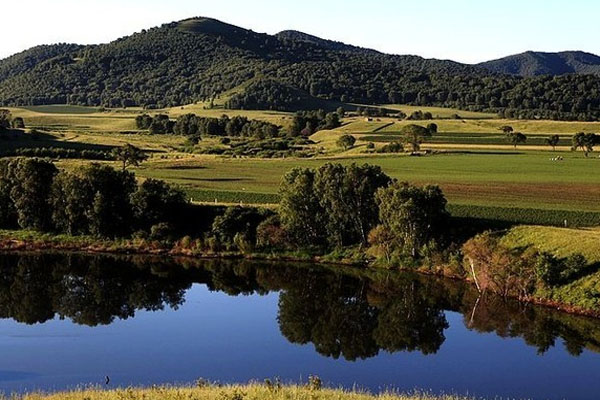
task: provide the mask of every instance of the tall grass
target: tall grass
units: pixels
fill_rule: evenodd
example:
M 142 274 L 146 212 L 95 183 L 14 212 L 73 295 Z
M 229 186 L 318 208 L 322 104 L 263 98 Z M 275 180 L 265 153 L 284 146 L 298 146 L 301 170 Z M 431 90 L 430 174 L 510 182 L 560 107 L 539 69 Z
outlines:
M 358 391 L 348 391 L 337 389 L 319 389 L 309 386 L 288 386 L 252 384 L 248 385 L 216 386 L 211 385 L 195 387 L 156 387 L 145 389 L 137 389 L 131 388 L 106 391 L 98 389 L 82 390 L 48 395 L 40 394 L 29 394 L 22 397 L 13 397 L 11 400 L 144 400 L 181 400 L 185 399 L 212 400 L 466 400 L 466 398 L 452 395 L 442 396 L 437 396 L 426 394 L 410 394 L 388 393 L 376 395 Z

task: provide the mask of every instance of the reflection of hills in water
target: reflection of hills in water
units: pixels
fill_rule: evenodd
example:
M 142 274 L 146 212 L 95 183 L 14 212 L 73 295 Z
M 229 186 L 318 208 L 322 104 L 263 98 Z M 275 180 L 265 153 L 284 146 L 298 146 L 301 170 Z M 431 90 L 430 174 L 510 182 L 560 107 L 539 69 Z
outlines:
M 419 351 L 426 355 L 436 353 L 445 341 L 444 332 L 448 327 L 445 311 L 460 311 L 468 328 L 481 332 L 493 332 L 502 337 L 520 337 L 540 352 L 545 352 L 561 338 L 571 354 L 578 355 L 586 348 L 600 353 L 600 321 L 571 315 L 540 307 L 527 306 L 490 296 L 480 299 L 470 286 L 457 282 L 409 274 L 332 268 L 306 265 L 236 261 L 184 261 L 179 264 L 146 257 L 87 256 L 70 254 L 18 255 L 0 255 L 0 318 L 10 318 L 25 324 L 42 323 L 56 317 L 71 319 L 74 323 L 92 326 L 109 324 L 116 319 L 132 318 L 137 310 L 160 310 L 167 306 L 175 309 L 185 301 L 185 293 L 193 283 L 205 284 L 209 289 L 226 293 L 232 296 L 243 294 L 264 294 L 274 291 L 280 291 L 278 320 L 281 332 L 290 342 L 302 344 L 312 343 L 321 355 L 352 360 L 373 357 L 380 352 Z

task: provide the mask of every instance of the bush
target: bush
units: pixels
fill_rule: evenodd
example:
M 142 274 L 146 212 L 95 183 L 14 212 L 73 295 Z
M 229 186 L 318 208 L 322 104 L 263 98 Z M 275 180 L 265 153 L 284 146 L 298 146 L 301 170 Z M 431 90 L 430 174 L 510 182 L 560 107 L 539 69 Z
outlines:
M 257 234 L 256 247 L 263 249 L 286 249 L 289 245 L 289 237 L 287 232 L 281 225 L 280 219 L 278 215 L 274 215 L 269 217 L 259 224 L 257 228 Z
M 272 211 L 262 209 L 237 207 L 228 207 L 223 215 L 216 217 L 212 225 L 211 236 L 217 239 L 220 244 L 228 250 L 236 247 L 241 250 L 236 242 L 235 236 L 239 234 L 243 235 L 237 239 L 239 241 L 243 239 L 244 242 L 243 247 L 255 246 L 256 242 L 257 228 L 267 217 L 274 215 Z
M 173 226 L 170 224 L 165 222 L 161 222 L 152 226 L 150 230 L 150 234 L 149 238 L 152 240 L 161 241 L 170 241 L 175 233 Z
M 378 153 L 400 153 L 404 151 L 404 147 L 402 143 L 395 141 L 394 141 L 390 143 L 386 145 L 385 145 L 378 150 Z

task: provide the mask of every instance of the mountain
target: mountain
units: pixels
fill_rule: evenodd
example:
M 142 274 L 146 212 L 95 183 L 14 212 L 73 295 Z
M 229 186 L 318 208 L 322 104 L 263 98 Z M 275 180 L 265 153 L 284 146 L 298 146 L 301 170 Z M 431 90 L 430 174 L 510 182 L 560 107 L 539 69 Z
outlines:
M 524 53 L 482 63 L 479 66 L 497 73 L 517 75 L 527 77 L 542 75 L 586 74 L 591 74 L 600 75 L 600 57 L 594 54 L 578 51 L 568 51 L 556 53 L 549 53 L 528 51 Z
M 568 75 L 556 78 L 544 77 L 525 78 L 492 72 L 483 67 L 406 55 L 391 55 L 320 38 L 296 31 L 285 31 L 275 35 L 259 33 L 209 18 L 200 17 L 166 24 L 130 35 L 106 44 L 85 46 L 70 44 L 36 47 L 0 61 L 0 105 L 71 104 L 113 107 L 143 106 L 149 108 L 176 106 L 212 99 L 223 95 L 229 108 L 289 110 L 315 108 L 334 108 L 342 104 L 369 104 L 404 103 L 416 105 L 435 105 L 469 110 L 499 112 L 510 118 L 542 118 L 591 120 L 600 118 L 600 77 L 588 75 Z

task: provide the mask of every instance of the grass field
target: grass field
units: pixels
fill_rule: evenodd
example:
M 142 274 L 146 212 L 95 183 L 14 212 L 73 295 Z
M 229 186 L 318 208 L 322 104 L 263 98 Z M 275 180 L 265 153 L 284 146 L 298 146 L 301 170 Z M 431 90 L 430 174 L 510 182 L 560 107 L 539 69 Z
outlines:
M 583 254 L 590 263 L 600 263 L 600 228 L 576 229 L 559 228 L 553 227 L 527 226 L 519 226 L 511 229 L 503 240 L 512 247 L 517 247 L 534 246 L 537 250 L 551 253 L 557 257 L 562 258 L 578 253 Z
M 567 153 L 563 162 L 550 161 L 546 153 L 476 153 L 454 153 L 425 157 L 393 156 L 373 156 L 309 159 L 278 159 L 272 160 L 250 159 L 231 159 L 202 156 L 178 160 L 161 160 L 156 158 L 135 171 L 141 176 L 164 179 L 195 191 L 217 191 L 247 193 L 276 194 L 283 175 L 290 169 L 297 166 L 316 168 L 332 160 L 343 164 L 358 163 L 370 163 L 380 165 L 386 173 L 395 178 L 419 184 L 440 184 L 452 203 L 492 206 L 600 211 L 600 175 L 594 173 L 600 165 L 599 159 L 586 159 L 579 155 Z
M 131 143 L 151 152 L 151 159 L 136 171 L 140 177 L 160 178 L 182 186 L 195 201 L 254 204 L 278 202 L 277 192 L 282 176 L 294 166 L 317 167 L 329 161 L 379 164 L 391 177 L 419 184 L 440 184 L 452 205 L 487 207 L 582 211 L 600 211 L 600 176 L 597 172 L 600 160 L 594 157 L 586 158 L 580 153 L 567 152 L 572 134 L 579 131 L 600 132 L 600 123 L 541 121 L 512 121 L 496 119 L 494 115 L 428 107 L 392 106 L 387 104 L 385 108 L 397 108 L 409 113 L 417 109 L 433 112 L 440 131 L 423 147 L 441 150 L 440 154 L 424 157 L 410 157 L 406 154 L 398 155 L 365 154 L 367 140 L 376 142 L 378 146 L 398 138 L 398 131 L 408 123 L 425 124 L 432 121 L 400 121 L 390 118 L 377 118 L 370 122 L 358 117 L 346 118 L 342 127 L 335 130 L 319 132 L 312 136 L 316 147 L 324 149 L 326 155 L 315 159 L 282 159 L 228 158 L 181 153 L 184 137 L 173 135 L 150 135 L 136 130 L 134 117 L 144 111 L 136 108 L 113 110 L 67 106 L 40 106 L 12 109 L 13 115 L 24 117 L 27 126 L 44 130 L 44 135 L 34 140 L 26 135 L 6 138 L 2 145 L 6 148 L 22 146 L 96 148 L 109 148 Z M 267 120 L 285 126 L 291 122 L 292 113 L 207 109 L 207 104 L 202 103 L 164 110 L 155 110 L 151 113 L 167 112 L 173 117 L 190 112 L 206 116 L 243 115 L 249 118 Z M 505 140 L 498 128 L 508 124 L 530 136 L 527 144 L 519 146 L 516 151 Z M 565 161 L 550 161 L 555 154 L 543 141 L 544 137 L 554 133 L 562 135 L 559 150 Z M 334 144 L 342 133 L 350 133 L 359 139 L 355 148 L 344 152 Z M 70 168 L 85 161 L 64 160 L 59 164 Z M 217 139 L 206 138 L 199 146 L 212 146 L 218 143 Z M 453 114 L 459 114 L 463 120 L 447 119 Z
M 392 393 L 388 394 L 374 395 L 364 392 L 329 389 L 312 389 L 308 386 L 294 386 L 270 387 L 265 385 L 251 384 L 249 385 L 241 385 L 223 386 L 211 385 L 199 387 L 157 387 L 146 389 L 137 389 L 131 388 L 107 391 L 90 389 L 49 395 L 39 394 L 29 394 L 22 397 L 14 397 L 10 400 L 121 400 L 125 399 L 132 400 L 174 400 L 191 399 L 214 400 L 454 400 L 467 399 L 459 396 L 436 396 L 424 394 L 405 395 Z

